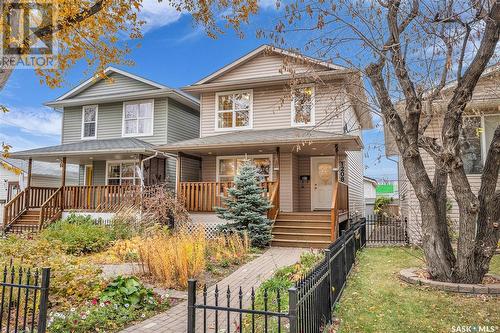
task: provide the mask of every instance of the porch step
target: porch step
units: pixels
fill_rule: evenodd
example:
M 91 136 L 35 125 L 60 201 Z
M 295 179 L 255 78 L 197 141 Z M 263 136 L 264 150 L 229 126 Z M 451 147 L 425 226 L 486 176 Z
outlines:
M 279 213 L 273 227 L 272 233 L 273 237 L 272 246 L 297 247 L 318 248 L 326 248 L 330 243 L 330 214 L 325 212 L 295 212 L 293 213 Z
M 279 241 L 280 240 L 285 240 L 308 241 L 325 241 L 329 242 L 330 238 L 330 235 L 325 233 L 305 233 L 285 232 L 273 232 L 273 240 Z
M 325 227 L 330 228 L 330 221 L 325 221 L 313 220 L 309 221 L 293 220 L 283 220 L 278 217 L 278 218 L 275 222 L 275 226 L 286 227 L 300 227 L 317 228 Z
M 279 232 L 303 233 L 309 234 L 312 233 L 312 234 L 316 233 L 321 234 L 330 234 L 330 226 L 310 227 L 312 226 L 289 226 L 277 225 L 275 224 L 272 231 Z
M 40 215 L 40 209 L 30 209 L 22 214 L 14 223 L 10 225 L 6 232 L 7 233 L 12 233 L 16 234 L 26 232 L 38 232 L 39 219 Z
M 330 213 L 328 212 L 294 212 L 286 213 L 280 212 L 278 216 L 279 221 L 280 220 L 287 221 L 330 221 Z

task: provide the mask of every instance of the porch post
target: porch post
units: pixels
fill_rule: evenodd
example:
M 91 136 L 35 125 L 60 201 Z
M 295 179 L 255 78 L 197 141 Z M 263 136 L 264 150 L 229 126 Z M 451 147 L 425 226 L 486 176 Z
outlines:
M 64 210 L 64 198 L 65 190 L 66 172 L 66 157 L 63 157 L 62 160 L 61 166 L 62 170 L 61 175 L 61 198 L 61 202 L 60 204 L 61 210 Z
M 32 158 L 29 158 L 28 163 L 28 172 L 26 188 L 25 202 L 25 206 L 27 210 L 29 208 L 30 196 L 30 192 L 32 173 Z
M 338 143 L 335 146 L 335 156 L 334 167 L 336 170 L 334 174 L 335 178 L 334 182 L 332 184 L 333 189 L 332 190 L 332 195 L 331 216 L 331 241 L 334 241 L 336 238 L 338 223 L 338 217 L 337 196 L 338 178 L 339 156 L 339 152 Z
M 176 166 L 176 195 L 179 199 L 180 184 L 182 180 L 182 159 L 183 153 L 179 152 L 177 155 Z

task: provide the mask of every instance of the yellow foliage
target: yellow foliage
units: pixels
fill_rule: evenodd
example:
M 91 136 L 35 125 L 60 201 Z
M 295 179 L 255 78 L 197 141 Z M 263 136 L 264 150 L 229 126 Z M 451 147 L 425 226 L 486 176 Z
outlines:
M 120 240 L 116 241 L 108 250 L 89 256 L 89 259 L 93 262 L 101 264 L 112 264 L 137 261 L 139 257 L 139 245 L 143 242 L 143 238 L 137 236 L 130 239 Z
M 181 231 L 173 234 L 161 233 L 149 238 L 143 240 L 139 245 L 139 252 L 140 260 L 147 272 L 156 280 L 162 283 L 169 288 L 186 288 L 188 279 L 191 278 L 200 278 L 206 269 L 208 259 L 219 260 L 227 260 L 242 259 L 247 255 L 249 248 L 249 243 L 247 238 L 242 239 L 237 235 L 207 240 L 203 228 L 193 232 Z

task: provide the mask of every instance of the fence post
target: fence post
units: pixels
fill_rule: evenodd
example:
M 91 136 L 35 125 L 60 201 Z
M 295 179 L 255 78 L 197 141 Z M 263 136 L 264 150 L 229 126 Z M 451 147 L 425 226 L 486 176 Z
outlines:
M 331 259 L 331 250 L 329 249 L 325 249 L 324 251 L 328 266 L 328 271 L 329 291 L 329 295 L 330 295 L 329 299 L 330 305 L 330 310 L 333 306 L 334 301 L 332 293 L 333 283 L 333 276 L 332 271 L 333 269 Z
M 196 283 L 197 281 L 193 279 L 189 279 L 188 282 L 188 315 L 187 326 L 188 324 L 187 331 L 189 333 L 194 333 L 195 331 L 195 319 L 196 313 L 195 309 L 196 299 Z
M 341 233 L 342 240 L 342 244 L 343 266 L 343 270 L 344 282 L 347 275 L 347 267 L 346 248 L 346 235 L 345 230 L 342 230 Z
M 48 297 L 50 281 L 50 268 L 42 268 L 40 302 L 38 320 L 38 333 L 46 333 L 47 321 Z
M 298 325 L 297 308 L 297 304 L 298 300 L 297 295 L 297 289 L 294 287 L 288 289 L 289 295 L 289 313 L 288 313 L 290 328 L 290 333 L 298 333 Z
M 410 241 L 409 242 L 408 227 L 408 220 L 406 216 L 404 220 L 405 224 L 405 241 L 406 245 L 409 245 Z

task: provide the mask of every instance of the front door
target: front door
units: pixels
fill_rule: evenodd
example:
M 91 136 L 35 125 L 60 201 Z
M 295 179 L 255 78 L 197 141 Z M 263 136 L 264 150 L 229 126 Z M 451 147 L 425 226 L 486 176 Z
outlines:
M 331 208 L 333 189 L 333 185 L 335 180 L 334 157 L 330 156 L 331 157 L 311 157 L 311 210 L 323 210 Z
M 93 166 L 91 165 L 85 165 L 85 176 L 84 185 L 89 186 L 93 185 Z

